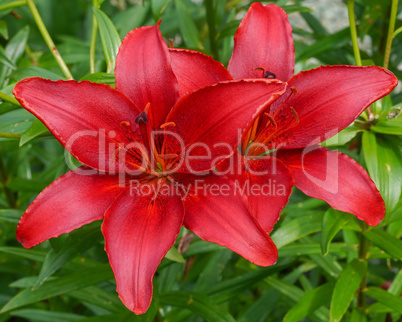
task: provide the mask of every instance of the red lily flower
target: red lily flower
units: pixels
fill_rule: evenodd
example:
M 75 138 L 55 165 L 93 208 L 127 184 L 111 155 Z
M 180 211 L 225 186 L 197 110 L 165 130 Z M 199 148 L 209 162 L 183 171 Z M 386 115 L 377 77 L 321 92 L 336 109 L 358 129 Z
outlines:
M 40 193 L 21 218 L 17 231 L 17 237 L 24 247 L 32 247 L 48 239 L 70 231 L 95 220 L 104 219 L 102 229 L 105 240 L 105 248 L 115 275 L 119 297 L 128 308 L 138 314 L 145 313 L 151 302 L 153 276 L 161 260 L 174 243 L 183 223 L 202 238 L 228 247 L 258 265 L 267 266 L 276 263 L 277 251 L 272 241 L 249 211 L 241 198 L 234 195 L 231 180 L 210 174 L 200 177 L 195 173 L 208 171 L 215 166 L 214 161 L 228 157 L 231 152 L 216 143 L 234 147 L 238 144 L 236 129 L 245 128 L 252 118 L 284 92 L 287 85 L 277 80 L 233 80 L 224 67 L 203 54 L 182 50 L 168 50 L 157 25 L 133 30 L 124 39 L 116 59 L 116 89 L 103 84 L 71 81 L 52 81 L 39 78 L 29 78 L 18 83 L 13 92 L 21 105 L 41 120 L 72 155 L 85 165 L 62 176 Z M 232 193 L 218 196 L 209 191 L 199 192 L 193 187 L 199 180 L 208 185 L 226 185 Z M 210 149 L 210 158 L 205 158 L 205 153 L 197 144 Z M 184 149 L 172 137 L 180 139 Z
M 385 215 L 385 206 L 382 198 L 375 185 L 366 172 L 357 162 L 343 154 L 315 145 L 334 135 L 349 125 L 373 102 L 390 93 L 397 84 L 397 78 L 389 71 L 379 67 L 325 66 L 293 75 L 295 58 L 291 26 L 283 9 L 273 4 L 264 6 L 260 3 L 253 3 L 240 25 L 235 35 L 235 45 L 228 69 L 235 79 L 265 77 L 289 82 L 287 90 L 281 98 L 268 107 L 264 114 L 256 117 L 254 123 L 244 136 L 241 144 L 242 156 L 237 156 L 243 171 L 234 177 L 242 184 L 248 180 L 252 183 L 262 184 L 271 181 L 280 185 L 280 193 L 254 196 L 248 195 L 250 209 L 267 232 L 271 231 L 288 199 L 293 185 L 311 197 L 323 199 L 336 209 L 354 214 L 360 219 L 371 225 L 377 225 Z M 262 153 L 271 151 L 277 151 L 261 158 Z

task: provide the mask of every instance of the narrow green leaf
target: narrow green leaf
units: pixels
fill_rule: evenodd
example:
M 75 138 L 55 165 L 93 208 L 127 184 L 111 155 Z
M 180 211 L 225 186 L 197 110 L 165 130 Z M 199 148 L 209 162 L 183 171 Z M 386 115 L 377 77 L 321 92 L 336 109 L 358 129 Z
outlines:
M 0 310 L 0 314 L 6 312 L 10 311 L 23 306 L 48 299 L 55 296 L 61 295 L 65 295 L 72 291 L 102 282 L 113 278 L 113 274 L 108 264 L 98 264 L 97 266 L 91 267 L 60 277 L 48 281 L 39 288 L 34 290 L 30 289 L 26 289 L 22 291 L 14 297 Z
M 22 211 L 13 209 L 0 209 L 0 222 L 4 222 L 14 224 L 18 224 L 19 220 L 20 219 L 22 215 Z
M 334 290 L 332 296 L 330 312 L 330 320 L 335 322 L 340 321 L 343 316 L 346 312 L 360 284 L 367 269 L 367 262 L 356 259 L 347 265 L 340 275 L 335 285 Z
M 398 259 L 402 259 L 402 240 L 394 237 L 383 230 L 376 228 L 371 229 L 371 230 L 363 232 L 364 236 L 372 242 L 378 247 L 383 250 L 389 254 L 393 257 Z
M 86 75 L 79 80 L 85 80 L 96 83 L 102 83 L 114 86 L 115 84 L 115 74 L 105 73 L 99 72 L 101 73 L 95 73 Z
M 99 223 L 96 222 L 85 226 L 76 231 L 70 233 L 68 238 L 63 247 L 56 253 L 53 249 L 48 252 L 37 280 L 32 289 L 36 289 L 39 287 L 55 272 L 66 263 L 73 259 L 77 255 L 88 249 L 97 243 L 101 238 L 96 237 L 101 237 Z
M 321 240 L 321 244 L 322 254 L 324 255 L 328 254 L 330 244 L 332 240 L 341 228 L 342 229 L 349 221 L 354 220 L 354 216 L 350 214 L 335 210 L 331 208 L 326 211 L 323 217 L 322 226 Z
M 193 20 L 192 15 L 190 15 L 189 11 L 185 3 L 181 0 L 175 0 L 175 4 L 176 10 L 178 17 L 180 30 L 183 37 L 185 43 L 188 48 L 195 49 L 202 49 L 202 46 L 197 28 Z
M 5 66 L 2 66 L 3 71 L 5 68 L 14 69 L 16 68 L 15 64 L 8 58 L 4 49 L 1 45 L 0 48 L 0 63 L 1 63 Z
M 52 312 L 43 310 L 33 309 L 21 309 L 23 310 L 18 310 L 11 313 L 12 317 L 13 316 L 24 318 L 30 321 L 52 322 L 56 321 L 59 322 L 66 322 L 79 320 L 84 318 L 84 316 L 76 314 L 71 313 L 59 312 Z
M 8 59 L 11 63 L 15 65 L 24 52 L 27 41 L 29 34 L 29 28 L 30 27 L 26 26 L 19 31 L 8 43 L 5 48 L 5 54 Z M 5 79 L 9 74 L 13 68 L 6 66 L 0 66 L 0 86 L 3 87 Z
M 399 115 L 395 118 L 387 119 L 380 122 L 370 128 L 372 130 L 376 132 L 381 133 L 395 135 L 402 135 L 402 119 L 401 115 Z
M 284 224 L 273 233 L 271 237 L 278 249 L 302 237 L 313 233 L 321 230 L 322 226 L 322 213 L 315 213 L 313 214 L 305 215 L 294 219 L 289 222 Z
M 180 263 L 184 263 L 185 261 L 185 259 L 183 257 L 179 252 L 175 246 L 172 246 L 171 248 L 165 256 L 167 259 Z
M 64 76 L 55 73 L 46 69 L 36 66 L 27 66 L 25 67 L 21 67 L 14 71 L 11 75 L 12 78 L 18 81 L 30 77 L 39 77 L 56 81 L 56 80 L 65 79 Z
M 151 8 L 153 17 L 156 23 L 158 20 L 159 22 L 160 16 L 166 8 L 168 4 L 169 4 L 171 0 L 151 0 Z
M 3 252 L 8 254 L 12 254 L 18 256 L 29 259 L 34 261 L 43 262 L 45 258 L 47 253 L 46 252 L 32 249 L 25 249 L 20 247 L 16 247 L 4 246 L 0 248 L 0 253 Z
M 24 132 L 31 126 L 32 122 L 35 118 L 33 115 L 24 109 L 18 109 L 2 114 L 0 120 L 0 132 L 20 134 Z
M 107 15 L 99 9 L 93 8 L 99 27 L 100 35 L 102 44 L 107 66 L 107 72 L 109 73 L 114 71 L 116 57 L 118 52 L 119 47 L 121 43 L 120 37 L 114 25 Z
M 361 129 L 353 125 L 351 125 L 327 140 L 320 144 L 326 147 L 335 146 L 342 146 L 344 145 L 353 139 Z
M 23 133 L 22 134 L 19 145 L 21 147 L 33 139 L 44 133 L 48 132 L 48 130 L 44 124 L 40 121 L 38 119 L 34 119 L 31 126 Z
M 183 291 L 179 291 L 175 292 L 171 292 L 160 295 L 160 303 L 163 305 L 167 305 L 179 307 L 190 310 L 194 313 L 199 315 L 208 321 L 235 321 L 231 315 L 225 312 L 215 305 L 213 301 L 206 295 Z
M 402 156 L 401 152 L 395 148 L 395 145 L 383 138 L 378 137 L 377 138 L 373 132 L 363 132 L 363 152 L 369 174 L 375 183 L 381 194 L 385 202 L 387 214 L 394 210 L 398 202 L 401 195 L 401 186 L 402 168 L 401 164 Z
M 402 270 L 399 270 L 388 290 L 388 292 L 394 295 L 398 295 L 402 293 Z
M 7 22 L 3 20 L 0 20 L 0 35 L 2 35 L 7 41 L 8 39 L 8 29 Z
M 382 304 L 401 314 L 402 314 L 402 299 L 398 296 L 391 294 L 388 292 L 380 288 L 376 287 L 370 287 L 363 291 L 367 295 Z
M 364 311 L 354 308 L 350 317 L 350 322 L 366 322 L 367 320 L 366 313 Z
M 286 322 L 298 321 L 314 312 L 316 310 L 330 301 L 334 284 L 327 283 L 311 290 L 306 292 L 302 298 L 292 308 L 286 315 L 283 321 Z

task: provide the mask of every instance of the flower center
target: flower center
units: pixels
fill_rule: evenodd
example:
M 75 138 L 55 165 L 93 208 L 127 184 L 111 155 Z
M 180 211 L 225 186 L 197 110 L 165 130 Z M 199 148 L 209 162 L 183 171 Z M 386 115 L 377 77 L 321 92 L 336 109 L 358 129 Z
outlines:
M 288 105 L 288 102 L 291 97 L 297 94 L 297 91 L 295 87 L 290 87 L 291 91 L 289 95 L 275 111 L 265 112 L 256 119 L 251 127 L 243 138 L 242 143 L 242 154 L 246 156 L 258 156 L 263 155 L 281 147 L 279 146 L 274 146 L 271 142 L 285 132 L 299 124 L 299 117 L 296 111 L 292 106 Z
M 253 71 L 263 71 L 263 75 L 262 78 L 272 79 L 276 79 L 277 78 L 275 74 L 272 72 L 263 67 L 258 67 L 253 69 L 255 70 Z

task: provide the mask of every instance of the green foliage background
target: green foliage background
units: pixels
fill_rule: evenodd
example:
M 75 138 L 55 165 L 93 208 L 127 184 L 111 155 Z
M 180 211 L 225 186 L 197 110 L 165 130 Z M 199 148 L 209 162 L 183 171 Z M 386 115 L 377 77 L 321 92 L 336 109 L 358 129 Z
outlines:
M 325 202 L 310 198 L 295 190 L 272 234 L 279 249 L 279 261 L 274 267 L 260 268 L 222 247 L 194 238 L 182 256 L 174 247 L 163 261 L 154 280 L 154 299 L 148 312 L 142 316 L 136 316 L 125 308 L 118 298 L 112 272 L 107 262 L 99 221 L 26 251 L 16 240 L 15 231 L 20 216 L 38 193 L 68 169 L 63 148 L 41 123 L 12 100 L 11 92 L 16 82 L 26 77 L 37 76 L 57 80 L 66 77 L 48 48 L 25 0 L 18 1 L 0 0 L 0 7 L 0 176 L 0 321 L 203 321 L 297 321 L 303 319 L 307 321 L 367 321 L 402 321 L 402 271 L 402 205 L 401 198 L 402 164 L 401 144 L 402 126 L 402 92 L 395 91 L 388 97 L 372 106 L 376 119 L 368 125 L 366 113 L 325 145 L 344 152 L 366 167 L 382 194 L 387 206 L 386 218 L 378 227 L 369 228 L 351 215 L 330 209 Z M 139 3 L 79 0 L 34 0 L 45 25 L 74 78 L 114 84 L 113 63 L 120 41 L 132 28 L 153 24 L 162 18 L 161 30 L 165 39 L 173 39 L 176 47 L 189 48 L 204 52 L 227 64 L 233 48 L 233 36 L 243 15 L 252 1 L 228 0 L 145 0 Z M 294 28 L 297 68 L 301 70 L 312 68 L 319 64 L 355 64 L 349 27 L 332 34 L 325 28 L 316 14 L 300 0 L 292 1 L 275 1 L 291 15 L 300 15 L 310 29 Z M 356 0 L 355 5 L 358 37 L 370 39 L 369 45 L 361 52 L 363 64 L 383 66 L 392 5 L 399 4 L 394 0 Z M 402 75 L 401 6 L 399 8 L 388 68 L 401 80 Z M 91 74 L 90 58 L 93 18 L 97 23 L 99 30 Z M 184 228 L 175 245 L 182 251 L 182 242 L 191 236 Z

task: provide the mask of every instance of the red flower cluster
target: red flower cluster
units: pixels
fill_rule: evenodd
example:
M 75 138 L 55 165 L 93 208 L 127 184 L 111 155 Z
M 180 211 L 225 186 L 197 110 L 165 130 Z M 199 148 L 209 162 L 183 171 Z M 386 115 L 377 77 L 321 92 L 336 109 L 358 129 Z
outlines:
M 159 25 L 135 29 L 124 38 L 116 60 L 116 89 L 106 85 L 87 82 L 45 80 L 40 78 L 25 79 L 16 85 L 13 93 L 22 106 L 39 118 L 74 157 L 84 165 L 58 179 L 41 193 L 29 207 L 21 219 L 17 231 L 17 239 L 27 248 L 96 220 L 103 219 L 102 230 L 110 263 L 115 274 L 119 296 L 128 308 L 138 314 L 146 312 L 152 297 L 152 278 L 161 260 L 174 243 L 182 225 L 196 233 L 200 238 L 226 246 L 257 265 L 268 266 L 277 261 L 277 249 L 268 235 L 288 200 L 293 183 L 308 195 L 326 200 L 334 208 L 353 213 L 371 225 L 376 225 L 384 216 L 384 203 L 376 187 L 362 167 L 348 157 L 315 145 L 346 127 L 371 103 L 389 93 L 398 84 L 395 75 L 379 67 L 326 66 L 292 76 L 294 67 L 294 51 L 290 25 L 283 10 L 277 6 L 254 3 L 243 20 L 235 36 L 235 47 L 227 71 L 221 64 L 198 52 L 176 49 L 168 49 L 160 34 Z M 258 193 L 237 192 L 236 186 L 247 182 L 260 189 Z M 273 186 L 262 187 L 269 182 L 281 183 L 281 193 L 273 193 Z M 224 170 L 236 163 L 241 171 L 218 175 Z M 308 176 L 320 177 L 327 175 L 324 186 Z M 328 170 L 328 159 L 337 165 Z

